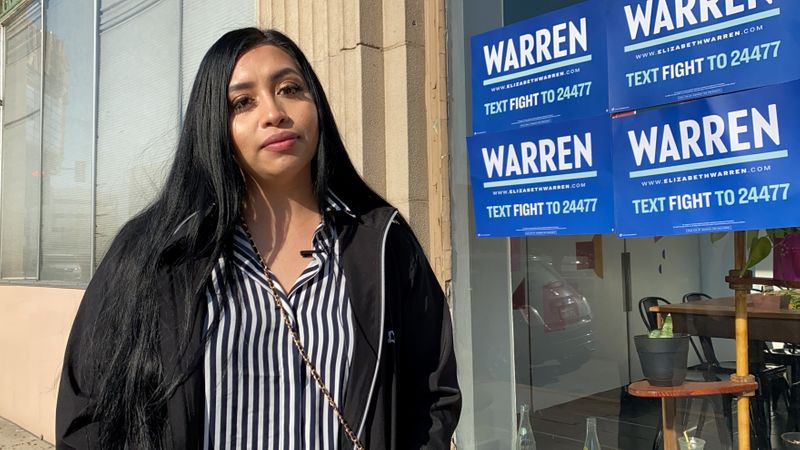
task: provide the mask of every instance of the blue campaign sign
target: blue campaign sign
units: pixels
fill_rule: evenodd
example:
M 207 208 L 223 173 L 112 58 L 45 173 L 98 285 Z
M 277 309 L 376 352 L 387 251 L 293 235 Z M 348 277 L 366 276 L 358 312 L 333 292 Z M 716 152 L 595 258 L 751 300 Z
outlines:
M 582 3 L 472 37 L 471 41 L 472 73 L 472 117 L 474 133 L 490 132 L 555 121 L 594 116 L 607 112 L 608 98 L 604 14 L 604 0 L 588 0 Z
M 681 101 L 785 82 L 800 78 L 800 0 L 608 0 L 609 105 L 613 112 Z
M 613 119 L 615 220 L 617 233 L 621 237 L 683 234 L 793 226 L 800 222 L 800 101 L 800 80 L 795 82 L 710 98 Z
M 606 115 L 594 118 L 541 125 L 503 132 L 474 135 L 467 139 L 477 237 L 493 237 L 606 233 L 612 231 L 613 215 L 611 176 L 611 141 L 610 120 Z

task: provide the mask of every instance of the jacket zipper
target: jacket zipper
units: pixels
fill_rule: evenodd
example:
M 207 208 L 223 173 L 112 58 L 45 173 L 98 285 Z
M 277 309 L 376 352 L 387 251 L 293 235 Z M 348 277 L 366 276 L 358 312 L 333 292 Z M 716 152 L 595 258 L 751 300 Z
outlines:
M 357 437 L 361 440 L 364 427 L 379 373 L 384 340 L 385 314 L 385 259 L 386 243 L 389 230 L 398 212 L 397 210 L 394 210 L 388 221 L 383 233 L 380 256 L 381 264 L 381 314 L 380 337 L 376 365 L 369 393 L 368 393 L 366 405 L 357 433 Z

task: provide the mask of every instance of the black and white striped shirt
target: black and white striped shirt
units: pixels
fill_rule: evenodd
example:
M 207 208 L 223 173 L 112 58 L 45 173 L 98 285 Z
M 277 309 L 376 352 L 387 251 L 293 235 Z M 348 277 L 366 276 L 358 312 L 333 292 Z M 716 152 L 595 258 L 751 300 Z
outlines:
M 218 327 L 210 338 L 205 354 L 206 429 L 204 449 L 337 449 L 340 427 L 338 420 L 314 381 L 293 343 L 274 301 L 261 264 L 243 228 L 238 226 L 234 238 L 233 261 L 220 258 L 212 273 L 211 285 L 207 291 L 208 310 L 207 329 L 215 318 L 220 315 Z M 339 406 L 343 410 L 344 391 L 353 354 L 354 330 L 349 298 L 346 291 L 335 227 L 324 220 L 316 229 L 312 241 L 314 251 L 308 265 L 287 294 L 277 282 L 275 286 L 309 356 Z M 220 282 L 226 264 L 232 264 L 236 283 L 227 283 L 223 293 Z M 339 199 L 329 194 L 328 209 L 350 211 Z

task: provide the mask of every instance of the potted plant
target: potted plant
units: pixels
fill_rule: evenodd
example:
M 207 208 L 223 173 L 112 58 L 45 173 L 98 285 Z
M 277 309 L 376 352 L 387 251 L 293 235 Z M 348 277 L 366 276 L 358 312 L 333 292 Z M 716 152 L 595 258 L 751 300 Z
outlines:
M 800 309 L 800 290 L 791 288 L 784 289 L 780 289 L 781 293 L 788 297 L 788 309 Z
M 752 306 L 759 309 L 771 309 L 775 310 L 788 308 L 791 296 L 783 290 L 773 290 L 771 286 L 765 286 L 763 292 L 753 293 L 749 294 L 749 303 L 752 303 Z
M 800 227 L 785 227 L 766 229 L 766 235 L 759 236 L 759 230 L 751 230 L 747 232 L 748 255 L 745 266 L 742 270 L 740 276 L 773 253 L 773 268 L 774 278 L 786 280 L 800 280 Z M 727 232 L 710 233 L 711 243 L 718 241 L 728 234 Z
M 677 386 L 683 383 L 686 377 L 689 340 L 689 335 L 672 332 L 672 317 L 668 314 L 661 329 L 656 329 L 645 335 L 634 336 L 635 344 L 645 378 L 654 386 Z
M 739 275 L 743 278 L 748 271 L 772 254 L 773 258 L 773 279 L 777 280 L 800 281 L 800 227 L 768 228 L 765 235 L 760 236 L 760 230 L 751 230 L 746 232 L 747 250 L 747 257 L 746 262 Z M 777 291 L 770 285 L 764 285 L 762 292 L 748 294 L 748 304 L 759 309 L 785 309 L 790 306 L 792 299 L 792 291 L 782 289 Z M 711 243 L 718 241 L 729 233 L 721 232 L 710 234 Z

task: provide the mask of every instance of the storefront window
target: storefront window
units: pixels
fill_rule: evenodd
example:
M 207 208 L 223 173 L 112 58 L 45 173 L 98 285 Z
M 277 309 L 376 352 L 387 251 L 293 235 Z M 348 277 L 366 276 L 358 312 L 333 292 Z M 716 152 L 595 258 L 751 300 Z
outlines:
M 650 448 L 660 425 L 658 400 L 633 398 L 625 392 L 626 385 L 643 377 L 637 353 L 633 345 L 633 336 L 648 332 L 638 312 L 638 300 L 647 297 L 660 297 L 679 304 L 687 293 L 702 292 L 716 298 L 731 295 L 723 277 L 733 265 L 732 240 L 727 238 L 712 244 L 709 234 L 658 238 L 620 239 L 612 235 L 523 238 L 510 240 L 515 377 L 517 405 L 532 404 L 534 429 L 544 448 L 559 448 L 584 437 L 586 416 L 598 416 L 598 432 L 603 445 L 625 449 Z M 732 340 L 714 340 L 716 353 L 721 360 L 734 360 Z M 704 426 L 703 435 L 717 437 L 717 428 L 725 423 L 712 421 Z M 697 427 L 698 411 L 692 410 L 686 426 Z M 695 354 L 691 354 L 688 363 L 692 367 L 700 362 Z
M 503 11 L 504 25 L 506 25 L 523 20 L 561 8 L 579 3 L 584 0 L 561 0 L 539 1 L 513 0 L 506 0 L 502 2 L 503 6 Z
M 51 0 L 46 3 L 45 63 L 44 84 L 44 121 L 42 171 L 41 280 L 66 284 L 82 284 L 88 282 L 91 271 L 90 257 L 92 180 L 90 172 L 92 168 L 93 98 L 94 53 L 93 48 L 94 9 L 91 2 L 72 2 L 65 0 Z
M 648 333 L 639 311 L 639 301 L 646 297 L 659 297 L 675 304 L 702 298 L 732 297 L 733 292 L 724 278 L 734 266 L 733 232 L 723 236 L 707 234 L 621 239 L 612 234 L 476 239 L 465 138 L 471 134 L 469 37 L 576 2 L 504 2 L 498 6 L 469 0 L 449 4 L 448 28 L 451 32 L 450 77 L 451 99 L 451 205 L 453 229 L 453 307 L 460 380 L 464 389 L 464 410 L 457 434 L 459 448 L 510 449 L 513 445 L 523 405 L 528 405 L 538 449 L 580 448 L 586 436 L 588 418 L 596 416 L 598 438 L 603 447 L 635 450 L 652 448 L 661 424 L 661 404 L 658 399 L 629 396 L 626 386 L 644 377 L 633 337 Z M 736 443 L 735 404 L 731 411 L 731 396 L 711 396 L 704 400 L 678 403 L 680 412 L 686 411 L 678 429 L 706 439 L 708 448 L 729 448 Z M 710 345 L 723 368 L 735 359 L 734 340 L 714 337 L 704 342 L 695 337 L 696 352 L 690 348 L 687 366 L 696 368 L 707 360 L 705 345 Z M 788 429 L 786 405 L 776 401 L 777 406 L 766 412 L 755 407 L 753 414 L 774 419 L 752 427 L 772 435 L 772 443 L 780 442 L 779 433 Z M 772 255 L 755 267 L 755 276 L 772 277 Z M 785 365 L 750 366 L 753 374 L 767 367 L 779 374 L 775 380 L 786 380 Z M 718 371 L 712 375 L 727 380 L 731 372 Z M 775 390 L 775 398 L 787 398 L 782 387 Z
M 207 0 L 118 1 L 104 0 L 100 2 L 101 10 L 99 36 L 100 47 L 97 158 L 97 216 L 95 257 L 98 263 L 105 254 L 114 236 L 126 221 L 150 203 L 163 184 L 177 143 L 181 119 L 197 68 L 205 52 L 223 32 L 252 24 L 255 18 L 255 3 L 250 0 L 227 1 L 225 8 L 220 8 L 218 2 Z M 136 61 L 136 70 L 132 70 L 131 61 Z
M 90 273 L 91 187 L 93 64 L 93 10 L 91 2 L 80 2 L 74 5 L 62 0 L 46 1 L 43 20 L 40 2 L 29 2 L 13 13 L 3 25 L 5 46 L 2 163 L 2 221 L 0 245 L 0 276 L 6 280 L 40 280 L 69 285 L 87 283 Z
M 16 280 L 36 279 L 38 274 L 38 242 L 40 225 L 41 157 L 42 60 L 41 31 L 42 24 L 40 5 L 35 1 L 3 25 L 3 84 L 2 179 L 0 213 L 2 220 L 0 224 L 0 278 Z
M 101 11 L 99 29 L 99 84 L 97 158 L 97 194 L 96 261 L 100 261 L 118 230 L 126 221 L 149 203 L 162 185 L 178 135 L 178 122 L 180 107 L 180 26 L 181 2 L 176 0 L 119 2 L 110 0 L 100 2 Z M 131 65 L 133 61 L 137 62 L 135 71 Z
M 256 4 L 250 0 L 228 2 L 223 12 L 213 0 L 104 1 L 30 0 L 10 4 L 2 25 L 2 142 L 0 162 L 0 279 L 12 283 L 40 283 L 71 287 L 84 287 L 122 224 L 148 204 L 161 187 L 177 141 L 182 115 L 195 72 L 205 51 L 225 31 L 253 24 Z

